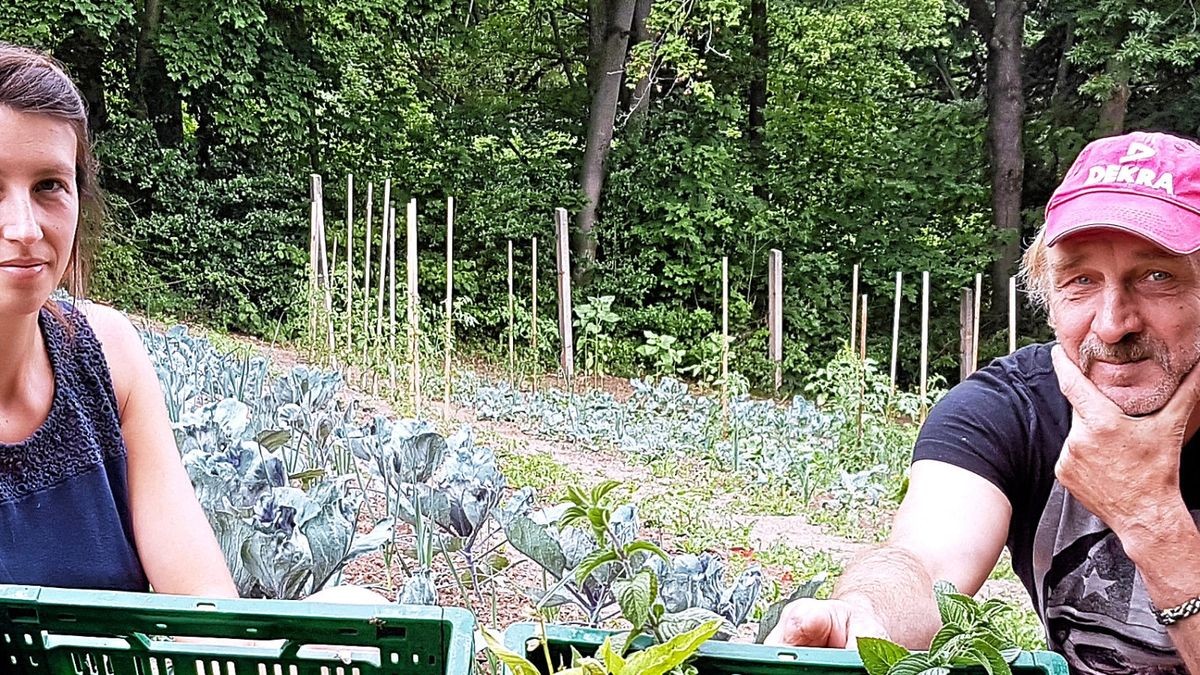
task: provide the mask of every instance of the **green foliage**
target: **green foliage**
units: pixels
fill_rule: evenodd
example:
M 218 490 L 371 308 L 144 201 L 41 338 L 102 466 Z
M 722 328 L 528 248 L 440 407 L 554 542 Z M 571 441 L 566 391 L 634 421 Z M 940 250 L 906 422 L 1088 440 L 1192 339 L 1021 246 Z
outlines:
M 941 581 L 936 584 L 934 590 L 943 626 L 932 639 L 929 651 L 914 653 L 885 639 L 871 638 L 858 638 L 858 650 L 869 675 L 934 674 L 948 674 L 952 668 L 979 667 L 991 675 L 1011 675 L 1010 665 L 1019 655 L 1021 650 L 998 626 L 998 619 L 1013 609 L 1000 600 L 994 599 L 979 603 L 972 598 L 961 594 L 948 582 Z
M 637 352 L 649 362 L 654 373 L 670 375 L 676 372 L 685 355 L 685 351 L 675 346 L 678 341 L 673 335 L 660 335 L 648 330 L 644 331 L 646 342 L 637 348 Z
M 582 360 L 583 371 L 588 374 L 603 375 L 609 372 L 608 367 L 612 361 L 614 344 L 612 332 L 620 318 L 612 309 L 615 297 L 611 296 L 588 297 L 588 302 L 575 305 L 574 310 L 577 318 L 576 349 Z

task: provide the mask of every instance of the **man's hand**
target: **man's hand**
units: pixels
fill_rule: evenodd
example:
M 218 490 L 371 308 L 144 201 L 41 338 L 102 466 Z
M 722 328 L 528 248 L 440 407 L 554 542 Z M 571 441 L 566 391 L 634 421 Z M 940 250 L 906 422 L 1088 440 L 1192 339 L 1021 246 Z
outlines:
M 1200 368 L 1193 368 L 1164 407 L 1152 414 L 1139 417 L 1128 416 L 1093 384 L 1067 356 L 1061 347 L 1056 345 L 1051 354 L 1062 392 L 1073 407 L 1072 425 L 1055 468 L 1056 477 L 1075 499 L 1104 522 L 1124 541 L 1127 535 L 1145 534 L 1162 515 L 1178 509 L 1182 502 L 1179 480 L 1181 450 L 1186 438 L 1188 423 L 1200 399 Z
M 874 637 L 887 638 L 886 630 L 869 610 L 857 604 L 842 600 L 821 600 L 806 598 L 794 601 L 785 607 L 778 623 L 766 638 L 765 643 L 771 645 L 806 646 L 814 647 L 855 648 L 857 637 Z

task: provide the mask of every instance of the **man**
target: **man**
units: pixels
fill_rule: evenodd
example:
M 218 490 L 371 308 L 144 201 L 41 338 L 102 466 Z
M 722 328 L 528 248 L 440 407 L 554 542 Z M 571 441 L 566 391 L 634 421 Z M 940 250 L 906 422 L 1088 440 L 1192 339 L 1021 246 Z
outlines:
M 1046 207 L 1045 225 L 1025 255 L 1023 273 L 1031 298 L 1046 309 L 1058 343 L 1029 346 L 995 362 L 956 387 L 933 410 L 916 443 L 908 493 L 898 513 L 888 543 L 851 564 L 828 601 L 802 600 L 789 606 L 769 642 L 842 647 L 862 636 L 884 636 L 913 648 L 926 648 L 940 624 L 932 591 L 935 580 L 947 579 L 968 595 L 978 591 L 1007 544 L 1015 568 L 1045 625 L 1050 648 L 1064 654 L 1075 673 L 1200 673 L 1200 441 L 1195 434 L 1200 420 L 1200 272 L 1200 146 L 1167 134 L 1136 133 L 1094 141 L 1084 149 Z

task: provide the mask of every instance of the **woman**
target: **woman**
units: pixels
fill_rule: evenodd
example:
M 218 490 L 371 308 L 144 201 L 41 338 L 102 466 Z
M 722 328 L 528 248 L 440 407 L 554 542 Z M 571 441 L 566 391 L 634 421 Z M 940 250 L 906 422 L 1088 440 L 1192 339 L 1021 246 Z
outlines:
M 51 293 L 63 282 L 78 298 L 84 278 L 84 250 L 102 213 L 95 166 L 89 145 L 86 110 L 79 91 L 56 62 L 36 52 L 0 43 L 0 355 L 0 575 L 0 583 L 159 592 L 233 598 L 238 594 L 180 460 L 156 375 L 136 330 L 120 312 L 93 304 L 80 308 L 50 300 Z

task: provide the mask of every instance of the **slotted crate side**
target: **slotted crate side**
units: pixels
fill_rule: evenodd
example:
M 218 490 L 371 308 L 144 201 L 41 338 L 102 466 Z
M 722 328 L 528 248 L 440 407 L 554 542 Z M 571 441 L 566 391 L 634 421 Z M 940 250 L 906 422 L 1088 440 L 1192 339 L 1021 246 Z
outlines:
M 105 591 L 88 591 L 0 585 L 0 672 L 36 675 L 165 675 L 166 659 L 171 659 L 174 675 L 467 675 L 473 662 L 473 616 L 463 609 L 382 605 L 351 605 L 286 601 L 211 599 Z M 165 635 L 201 638 L 251 639 L 276 642 L 254 647 L 159 640 L 148 637 Z M 328 645 L 333 647 L 315 651 L 305 645 Z M 349 665 L 338 659 L 344 655 L 353 659 Z
M 853 650 L 814 648 L 792 648 L 740 643 L 709 641 L 702 646 L 693 662 L 700 675 L 865 675 L 866 671 L 857 653 Z M 580 627 L 547 625 L 545 631 L 547 644 L 554 664 L 570 663 L 572 646 L 585 656 L 592 656 L 610 632 Z M 505 645 L 510 649 L 525 656 L 543 672 L 548 672 L 541 643 L 542 629 L 538 624 L 520 623 L 510 627 L 504 634 Z M 1052 652 L 1023 652 L 1012 667 L 1014 675 L 1069 675 L 1064 657 Z

